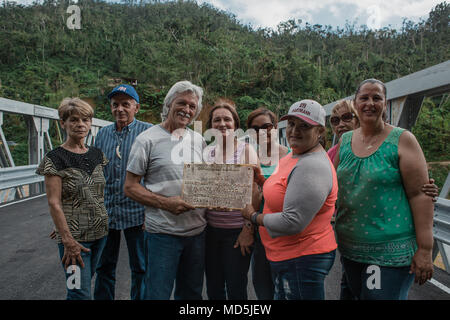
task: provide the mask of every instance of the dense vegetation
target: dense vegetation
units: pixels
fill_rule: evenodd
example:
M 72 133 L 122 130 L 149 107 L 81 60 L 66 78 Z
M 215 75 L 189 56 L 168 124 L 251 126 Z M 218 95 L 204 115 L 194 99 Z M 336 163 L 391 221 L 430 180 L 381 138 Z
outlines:
M 111 119 L 107 104 L 106 94 L 114 83 L 113 79 L 137 79 L 137 89 L 142 99 L 142 110 L 138 118 L 158 123 L 163 98 L 172 84 L 178 80 L 187 79 L 203 87 L 209 104 L 219 96 L 226 96 L 236 101 L 243 124 L 248 112 L 263 104 L 280 114 L 286 111 L 290 104 L 301 98 L 313 98 L 324 104 L 352 94 L 360 81 L 369 77 L 378 78 L 386 82 L 450 59 L 450 5 L 444 2 L 434 7 L 426 21 L 414 22 L 405 20 L 400 30 L 388 28 L 370 31 L 367 27 L 348 24 L 341 28 L 311 24 L 293 20 L 280 23 L 277 29 L 254 29 L 239 22 L 233 14 L 221 11 L 207 4 L 201 5 L 191 1 L 164 2 L 156 1 L 112 3 L 89 0 L 79 0 L 77 4 L 81 10 L 81 30 L 70 30 L 66 24 L 70 14 L 65 12 L 71 3 L 66 0 L 51 0 L 25 7 L 5 0 L 0 8 L 0 96 L 51 107 L 57 107 L 62 98 L 68 96 L 79 96 L 86 99 L 96 107 L 96 117 Z M 414 133 L 428 143 L 423 145 L 428 161 L 449 160 L 449 101 L 439 98 L 427 99 Z

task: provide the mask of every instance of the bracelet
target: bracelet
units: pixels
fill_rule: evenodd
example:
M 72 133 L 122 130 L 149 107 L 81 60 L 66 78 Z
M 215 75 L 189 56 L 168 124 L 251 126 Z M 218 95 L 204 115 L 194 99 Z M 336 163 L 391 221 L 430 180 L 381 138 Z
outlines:
M 250 218 L 251 222 L 255 225 L 259 225 L 257 224 L 257 220 L 256 220 L 258 215 L 260 214 L 260 213 L 256 211 L 253 213 L 252 214 Z

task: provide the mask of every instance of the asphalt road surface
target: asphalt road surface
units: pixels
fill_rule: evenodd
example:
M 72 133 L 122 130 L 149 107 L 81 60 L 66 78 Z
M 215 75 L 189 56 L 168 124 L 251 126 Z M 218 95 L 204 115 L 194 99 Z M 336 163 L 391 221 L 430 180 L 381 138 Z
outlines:
M 49 235 L 53 229 L 53 224 L 48 209 L 47 200 L 44 196 L 35 199 L 0 207 L 0 243 L 1 247 L 0 264 L 0 300 L 64 300 L 66 295 L 64 270 L 61 266 L 56 242 L 50 239 Z M 128 265 L 128 256 L 125 241 L 122 240 L 117 273 L 116 294 L 116 300 L 128 300 L 130 287 L 130 273 Z M 422 286 L 414 284 L 409 292 L 409 300 L 450 300 L 450 294 L 434 284 L 428 282 Z M 338 255 L 332 269 L 325 282 L 327 300 L 339 300 L 341 268 Z M 435 267 L 435 275 L 433 279 L 446 287 L 450 287 L 450 275 Z M 256 298 L 250 279 L 249 281 L 248 292 L 249 300 L 255 300 Z M 204 298 L 207 299 L 206 293 L 204 289 Z

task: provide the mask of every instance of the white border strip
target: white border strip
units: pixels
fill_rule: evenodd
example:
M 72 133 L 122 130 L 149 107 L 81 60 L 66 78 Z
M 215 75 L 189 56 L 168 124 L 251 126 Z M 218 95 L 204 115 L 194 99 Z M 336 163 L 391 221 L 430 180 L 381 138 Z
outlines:
M 439 282 L 432 278 L 432 279 L 429 280 L 429 282 L 442 290 L 448 294 L 450 294 L 450 288 L 449 288 L 443 284 Z
M 13 202 L 2 205 L 0 205 L 0 209 L 1 208 L 12 205 L 23 202 L 34 199 L 41 197 L 46 196 L 46 193 L 43 193 L 43 194 L 32 197 L 29 197 L 25 199 L 14 201 Z

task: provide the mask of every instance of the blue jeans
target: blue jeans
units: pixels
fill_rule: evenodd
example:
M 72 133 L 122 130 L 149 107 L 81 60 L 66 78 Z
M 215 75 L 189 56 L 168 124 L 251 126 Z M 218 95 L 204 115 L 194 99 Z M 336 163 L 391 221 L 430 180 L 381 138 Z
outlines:
M 232 229 L 216 228 L 207 225 L 206 232 L 206 250 L 205 269 L 207 293 L 210 300 L 226 300 L 227 298 L 231 300 L 247 300 L 248 271 L 250 264 L 251 254 L 242 255 L 240 247 L 234 248 L 235 243 L 243 228 Z
M 70 276 L 72 280 L 78 274 L 67 273 L 64 264 L 62 264 L 66 276 L 67 300 L 91 300 L 91 280 L 95 273 L 97 264 L 100 258 L 101 254 L 106 242 L 106 237 L 90 242 L 79 242 L 81 245 L 90 250 L 90 252 L 85 252 L 81 251 L 81 256 L 85 266 L 83 269 L 77 263 L 80 273 L 80 287 L 69 288 L 68 282 L 75 283 L 77 282 L 67 281 Z M 62 259 L 64 255 L 64 247 L 62 243 L 58 243 L 60 258 Z M 69 266 L 69 271 L 72 271 L 72 266 Z
M 252 269 L 252 281 L 256 295 L 259 300 L 272 300 L 274 297 L 274 287 L 272 279 L 271 269 L 269 261 L 267 259 L 265 249 L 262 243 L 258 230 L 256 230 L 254 248 L 253 252 L 251 265 Z
M 121 230 L 110 229 L 107 237 L 107 241 L 98 265 L 96 270 L 97 274 L 95 283 L 94 296 L 95 300 L 115 300 L 115 292 L 116 268 L 119 255 L 121 235 Z M 142 300 L 144 295 L 145 260 L 144 241 L 144 232 L 141 226 L 136 226 L 123 230 L 128 249 L 129 263 L 131 271 L 131 289 L 130 294 L 131 300 Z
M 205 233 L 204 231 L 198 235 L 194 236 L 185 237 L 156 233 L 145 232 L 146 253 L 145 300 L 169 300 L 175 283 L 175 291 L 174 296 L 175 300 L 202 300 L 202 294 L 204 273 L 205 255 Z
M 359 299 L 364 300 L 407 300 L 409 290 L 414 280 L 414 274 L 409 274 L 410 267 L 391 267 L 379 266 L 356 262 L 343 257 L 342 261 L 348 286 L 354 296 Z
M 272 271 L 272 275 L 275 288 L 274 300 L 324 300 L 325 296 L 324 291 L 324 281 L 330 270 L 334 262 L 336 249 L 328 253 L 308 255 L 288 260 L 276 262 L 270 261 Z

